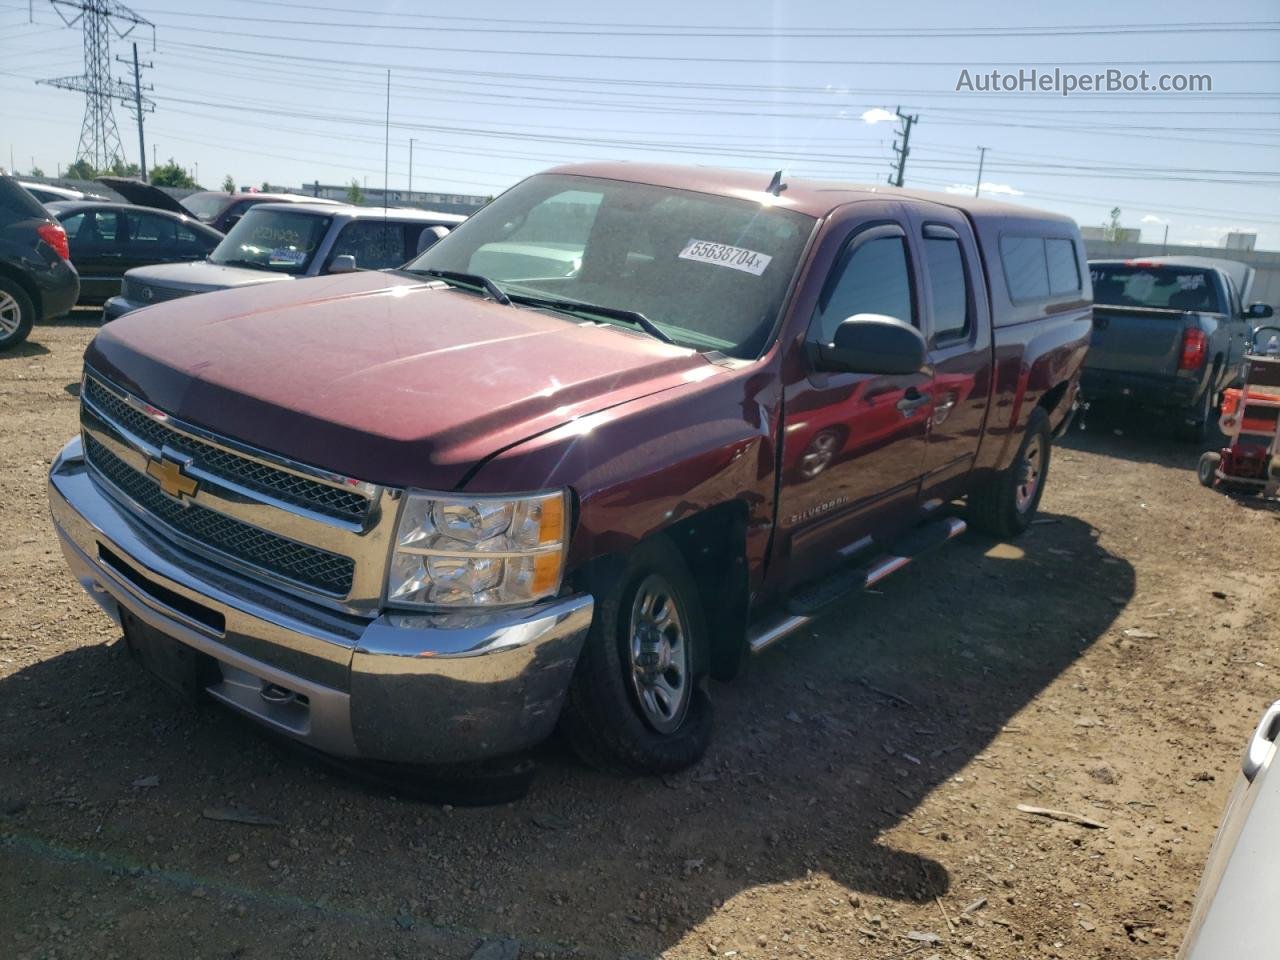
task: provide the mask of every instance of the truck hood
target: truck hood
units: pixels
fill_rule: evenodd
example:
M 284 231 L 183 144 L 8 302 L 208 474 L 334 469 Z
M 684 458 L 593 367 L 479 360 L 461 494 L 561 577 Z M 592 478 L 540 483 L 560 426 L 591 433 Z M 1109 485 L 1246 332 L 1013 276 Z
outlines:
M 193 293 L 226 289 L 294 279 L 292 275 L 265 270 L 220 265 L 204 261 L 165 264 L 140 267 L 127 271 L 127 279 L 140 285 L 150 286 L 159 291 L 178 290 Z
M 86 363 L 97 372 L 173 416 L 262 449 L 361 480 L 397 486 L 454 489 L 487 457 L 534 435 L 611 406 L 719 373 L 720 368 L 700 355 L 615 326 L 588 324 L 539 310 L 501 305 L 472 293 L 402 275 L 367 272 L 222 292 L 154 306 L 104 326 L 86 352 Z

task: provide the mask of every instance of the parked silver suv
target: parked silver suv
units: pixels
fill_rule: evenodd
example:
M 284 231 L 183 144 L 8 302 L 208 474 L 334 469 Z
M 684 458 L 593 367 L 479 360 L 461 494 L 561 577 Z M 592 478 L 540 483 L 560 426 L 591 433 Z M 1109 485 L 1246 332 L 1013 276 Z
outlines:
M 265 203 L 250 208 L 205 261 L 134 268 L 125 273 L 120 294 L 105 303 L 103 321 L 113 320 L 133 310 L 159 302 L 210 291 L 362 269 L 380 269 L 402 265 L 466 217 L 460 215 L 411 209 L 390 209 L 323 204 Z

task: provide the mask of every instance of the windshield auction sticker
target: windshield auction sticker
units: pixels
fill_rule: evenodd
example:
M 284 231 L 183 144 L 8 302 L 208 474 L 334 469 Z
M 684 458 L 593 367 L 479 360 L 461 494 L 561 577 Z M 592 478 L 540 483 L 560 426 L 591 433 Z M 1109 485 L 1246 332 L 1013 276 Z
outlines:
M 695 239 L 691 239 L 678 256 L 682 259 L 716 265 L 760 276 L 772 260 L 771 256 L 747 249 L 724 244 Z

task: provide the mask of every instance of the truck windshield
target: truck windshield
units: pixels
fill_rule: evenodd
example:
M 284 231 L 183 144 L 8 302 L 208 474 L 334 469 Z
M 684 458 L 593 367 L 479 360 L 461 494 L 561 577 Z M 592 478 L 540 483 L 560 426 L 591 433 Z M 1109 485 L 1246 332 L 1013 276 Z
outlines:
M 621 181 L 562 175 L 531 177 L 496 199 L 407 266 L 412 273 L 436 270 L 481 276 L 497 285 L 519 304 L 520 296 L 576 302 L 640 314 L 675 343 L 744 358 L 755 357 L 766 344 L 815 220 L 771 203 Z M 622 317 L 588 313 L 588 319 L 634 326 Z
M 1201 269 L 1174 266 L 1125 264 L 1112 266 L 1093 265 L 1091 272 L 1095 305 L 1128 306 L 1211 313 L 1221 313 L 1217 289 L 1209 272 Z
M 210 255 L 209 260 L 215 264 L 244 267 L 298 275 L 306 272 L 332 218 L 311 212 L 274 209 L 259 206 L 250 209 L 232 228 Z

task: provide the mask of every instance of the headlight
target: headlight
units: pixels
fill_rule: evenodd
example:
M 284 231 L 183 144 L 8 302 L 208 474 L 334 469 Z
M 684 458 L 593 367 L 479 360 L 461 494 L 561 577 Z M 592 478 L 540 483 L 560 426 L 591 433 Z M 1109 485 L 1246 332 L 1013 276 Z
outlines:
M 388 603 L 398 606 L 465 607 L 522 604 L 553 595 L 559 590 L 567 545 L 567 499 L 565 491 L 526 497 L 452 496 L 408 490 L 401 511 L 388 577 Z

